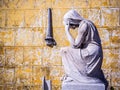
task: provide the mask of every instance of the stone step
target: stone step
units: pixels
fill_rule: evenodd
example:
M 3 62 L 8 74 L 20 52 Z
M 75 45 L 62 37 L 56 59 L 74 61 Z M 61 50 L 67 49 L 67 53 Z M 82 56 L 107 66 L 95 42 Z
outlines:
M 80 84 L 72 83 L 63 83 L 62 86 L 62 90 L 105 90 L 105 85 L 101 83 L 95 84 L 90 84 L 78 83 Z

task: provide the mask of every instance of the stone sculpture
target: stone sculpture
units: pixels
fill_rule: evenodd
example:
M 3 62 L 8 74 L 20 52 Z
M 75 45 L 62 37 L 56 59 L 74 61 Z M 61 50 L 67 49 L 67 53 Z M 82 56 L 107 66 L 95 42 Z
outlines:
M 96 27 L 93 23 L 92 21 L 84 19 L 84 18 L 80 16 L 80 15 L 77 11 L 73 10 L 69 10 L 64 16 L 64 18 L 63 22 L 65 26 L 65 30 L 67 38 L 71 45 L 70 47 L 65 47 L 61 48 L 62 63 L 63 63 L 64 68 L 65 72 L 65 76 L 63 78 L 63 84 L 65 83 L 69 83 L 73 82 L 75 84 L 80 83 L 88 85 L 91 84 L 101 84 L 105 85 L 105 86 L 107 90 L 108 83 L 104 76 L 103 72 L 101 68 L 103 58 L 103 54 L 102 50 L 101 41 L 99 35 L 99 34 Z M 77 37 L 74 39 L 70 31 L 70 29 L 76 30 L 77 27 L 78 32 L 77 30 L 78 34 Z M 82 89 L 70 89 L 69 87 L 69 90 L 82 90 Z M 68 89 L 63 88 L 65 89 L 62 90 L 68 90 Z M 90 89 L 85 89 L 84 90 L 90 90 Z M 92 90 L 93 90 L 97 90 L 97 89 L 92 89 Z M 87 88 L 86 85 L 85 88 Z

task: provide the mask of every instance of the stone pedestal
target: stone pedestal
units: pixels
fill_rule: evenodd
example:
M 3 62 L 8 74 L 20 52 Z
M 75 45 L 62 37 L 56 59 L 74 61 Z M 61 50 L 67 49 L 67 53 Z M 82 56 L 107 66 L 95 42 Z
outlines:
M 62 86 L 62 90 L 105 90 L 105 85 L 101 83 L 95 84 L 90 84 L 78 83 L 80 84 L 76 83 L 78 84 L 74 83 L 63 83 Z

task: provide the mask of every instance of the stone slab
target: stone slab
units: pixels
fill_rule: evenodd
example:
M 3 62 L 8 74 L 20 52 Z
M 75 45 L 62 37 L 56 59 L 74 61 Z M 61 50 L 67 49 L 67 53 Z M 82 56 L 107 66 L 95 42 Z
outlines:
M 62 86 L 62 90 L 105 90 L 105 85 L 101 83 L 97 84 L 88 84 L 78 83 L 80 84 L 72 83 L 63 83 Z

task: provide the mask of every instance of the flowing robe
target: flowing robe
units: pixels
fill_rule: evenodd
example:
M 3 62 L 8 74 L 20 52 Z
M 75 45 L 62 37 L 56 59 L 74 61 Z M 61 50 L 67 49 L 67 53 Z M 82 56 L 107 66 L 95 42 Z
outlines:
M 65 47 L 61 49 L 62 62 L 64 67 L 65 73 L 66 75 L 64 79 L 64 82 L 71 82 L 71 81 L 83 83 L 107 83 L 106 79 L 104 77 L 103 71 L 101 69 L 103 57 L 102 46 L 101 47 L 101 42 L 97 29 L 93 23 L 91 21 L 87 20 L 82 20 L 80 24 L 78 29 L 81 30 L 81 28 L 82 24 L 86 23 L 87 24 L 87 28 L 82 35 L 78 44 L 73 46 L 74 47 Z

